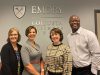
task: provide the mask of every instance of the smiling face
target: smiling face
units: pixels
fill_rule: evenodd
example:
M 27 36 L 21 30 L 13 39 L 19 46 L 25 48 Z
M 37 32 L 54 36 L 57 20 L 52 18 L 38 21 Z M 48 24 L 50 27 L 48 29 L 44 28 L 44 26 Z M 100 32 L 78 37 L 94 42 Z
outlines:
M 30 30 L 27 36 L 29 40 L 34 41 L 35 38 L 37 33 L 36 32 L 34 28 L 30 29 Z
M 9 41 L 12 43 L 17 43 L 19 39 L 19 32 L 16 30 L 18 29 L 12 28 L 9 30 L 8 37 Z
M 53 32 L 49 35 L 51 35 L 51 40 L 54 41 L 52 42 L 56 44 L 60 42 L 60 34 Z
M 63 39 L 63 34 L 61 30 L 57 28 L 53 28 L 50 32 L 50 38 L 54 45 L 55 43 L 56 45 L 61 43 Z
M 73 33 L 77 31 L 79 29 L 80 25 L 80 18 L 77 16 L 74 15 L 70 17 L 69 22 L 70 25 Z
M 37 32 L 37 31 L 36 27 L 32 26 L 30 26 L 26 28 L 25 34 L 28 38 L 29 40 L 34 42 Z

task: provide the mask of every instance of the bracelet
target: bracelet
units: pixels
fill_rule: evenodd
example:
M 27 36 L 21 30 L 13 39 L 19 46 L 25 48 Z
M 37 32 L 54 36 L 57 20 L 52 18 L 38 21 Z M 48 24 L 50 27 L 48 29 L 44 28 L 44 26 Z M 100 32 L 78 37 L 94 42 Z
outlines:
M 44 71 L 44 69 L 41 69 L 41 71 Z

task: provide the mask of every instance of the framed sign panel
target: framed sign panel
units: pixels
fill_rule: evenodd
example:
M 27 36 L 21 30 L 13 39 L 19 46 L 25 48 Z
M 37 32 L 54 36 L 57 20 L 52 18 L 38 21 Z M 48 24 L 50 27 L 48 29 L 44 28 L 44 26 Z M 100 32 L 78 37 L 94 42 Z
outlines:
M 95 31 L 98 38 L 100 44 L 100 10 L 94 10 L 95 23 Z

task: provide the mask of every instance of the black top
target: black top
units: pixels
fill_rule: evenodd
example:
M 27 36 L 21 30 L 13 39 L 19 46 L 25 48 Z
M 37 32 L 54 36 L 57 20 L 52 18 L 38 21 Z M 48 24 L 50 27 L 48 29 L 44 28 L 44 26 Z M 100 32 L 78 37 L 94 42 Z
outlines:
M 17 74 L 18 68 L 18 61 L 16 55 L 16 54 L 13 47 L 12 46 L 10 42 L 9 42 L 3 46 L 1 51 L 1 55 L 2 67 L 1 69 L 2 75 L 19 75 Z M 20 57 L 21 62 L 20 60 L 20 75 L 22 75 L 22 72 L 24 67 L 23 66 L 22 60 Z M 22 46 L 18 44 L 17 45 L 20 56 L 21 57 L 20 51 Z

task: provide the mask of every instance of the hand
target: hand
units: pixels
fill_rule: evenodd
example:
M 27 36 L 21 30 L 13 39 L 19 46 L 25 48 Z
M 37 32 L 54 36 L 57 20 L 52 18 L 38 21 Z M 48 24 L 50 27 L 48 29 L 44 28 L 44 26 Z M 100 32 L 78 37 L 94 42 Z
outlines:
M 40 73 L 36 73 L 33 75 L 40 75 Z
M 41 75 L 44 75 L 44 71 L 41 71 Z

